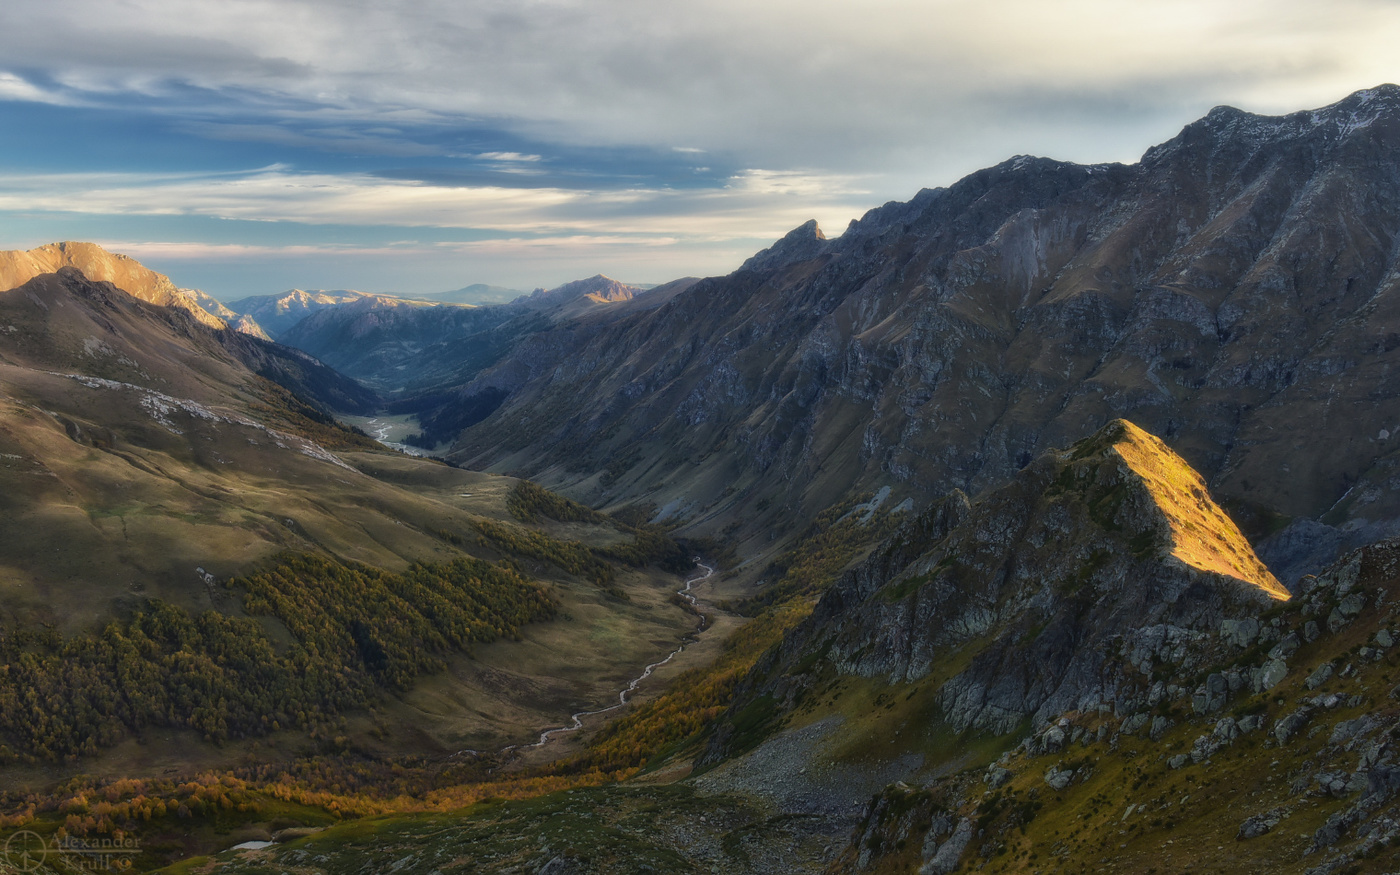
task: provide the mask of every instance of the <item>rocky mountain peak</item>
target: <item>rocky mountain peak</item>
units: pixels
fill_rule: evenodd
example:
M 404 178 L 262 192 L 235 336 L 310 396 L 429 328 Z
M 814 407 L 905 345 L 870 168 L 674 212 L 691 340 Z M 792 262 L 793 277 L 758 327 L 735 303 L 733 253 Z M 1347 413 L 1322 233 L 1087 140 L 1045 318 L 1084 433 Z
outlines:
M 1067 453 L 1070 459 L 1095 450 L 1116 456 L 1139 481 L 1163 516 L 1170 530 L 1171 556 L 1192 568 L 1233 578 L 1256 587 L 1272 599 L 1287 600 L 1289 593 L 1259 559 L 1234 522 L 1211 500 L 1206 484 L 1199 474 L 1159 439 L 1126 420 L 1118 419 Z
M 759 271 L 772 269 L 814 257 L 822 251 L 827 239 L 814 218 L 792 230 L 770 247 L 759 252 L 744 262 L 739 271 Z
M 936 680 L 943 712 L 954 727 L 1006 732 L 1029 718 L 1038 726 L 1068 709 L 1090 711 L 1113 699 L 1126 682 L 1109 654 L 1161 649 L 1166 641 L 1214 636 L 1225 620 L 1249 619 L 1288 594 L 1261 563 L 1232 522 L 1212 501 L 1200 476 L 1163 442 L 1126 420 L 1116 420 L 1067 449 L 1042 454 L 1005 485 L 985 493 L 969 505 L 959 494 L 913 519 L 824 596 L 806 625 L 784 643 L 784 655 L 796 663 L 811 653 L 824 653 L 835 672 L 902 683 Z M 776 672 L 763 692 L 777 700 L 798 696 L 807 669 L 795 674 Z M 723 749 L 722 734 L 711 755 Z
M 225 321 L 207 311 L 191 293 L 176 287 L 169 278 L 145 267 L 130 257 L 110 252 L 95 243 L 66 241 L 45 245 L 28 251 L 16 250 L 0 252 L 0 290 L 14 289 L 41 275 L 55 273 L 65 267 L 75 268 L 93 282 L 108 282 L 136 298 L 156 305 L 177 307 L 188 312 L 201 322 L 215 328 L 226 328 Z
M 218 300 L 199 289 L 179 288 L 178 292 L 201 309 L 223 321 L 228 327 L 236 331 L 266 340 L 272 339 L 253 317 L 237 313 Z
M 332 290 L 319 289 L 307 290 L 293 288 L 279 294 L 252 296 L 233 301 L 229 305 L 232 310 L 255 321 L 273 338 L 278 338 L 308 315 L 321 310 L 353 303 L 376 296 L 361 291 L 340 289 Z
M 643 289 L 620 282 L 604 275 L 600 274 L 588 278 L 572 281 L 552 289 L 537 289 L 529 295 L 516 299 L 520 303 L 555 305 L 585 298 L 596 303 L 614 303 L 631 299 Z
M 328 290 L 320 289 L 306 290 L 293 288 L 278 296 L 268 296 L 278 312 L 286 312 L 297 309 L 311 309 L 315 305 L 326 306 L 355 301 L 370 295 L 356 290 Z M 261 300 L 256 298 L 245 299 L 245 301 Z
M 1400 86 L 1385 84 L 1356 92 L 1337 102 L 1325 107 L 1277 116 L 1260 115 L 1226 105 L 1215 107 L 1203 118 L 1185 127 L 1178 137 L 1148 150 L 1143 159 L 1143 164 L 1153 164 L 1187 147 L 1206 142 L 1236 150 L 1253 150 L 1268 145 L 1277 146 L 1302 140 L 1314 141 L 1321 146 L 1336 144 L 1359 132 L 1365 132 L 1378 123 L 1389 125 L 1400 124 Z

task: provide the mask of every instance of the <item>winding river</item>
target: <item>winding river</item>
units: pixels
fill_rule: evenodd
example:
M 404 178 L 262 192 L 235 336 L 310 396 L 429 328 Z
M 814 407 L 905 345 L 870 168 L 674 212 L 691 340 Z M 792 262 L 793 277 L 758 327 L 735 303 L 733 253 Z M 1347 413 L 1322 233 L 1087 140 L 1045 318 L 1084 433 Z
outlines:
M 652 675 L 654 670 L 669 663 L 689 645 L 696 640 L 694 636 L 705 630 L 705 617 L 701 612 L 699 622 L 694 634 L 683 639 L 679 646 L 663 659 L 650 664 L 618 694 L 618 703 L 601 709 L 580 711 L 573 714 L 569 725 L 543 731 L 536 742 L 528 744 L 509 745 L 498 752 L 504 754 L 512 751 L 540 748 L 559 735 L 577 731 L 583 728 L 583 718 L 607 713 L 624 707 L 628 702 L 629 697 L 645 679 Z M 687 580 L 684 587 L 676 592 L 698 610 L 698 601 L 691 591 L 694 585 L 710 578 L 715 569 L 702 563 L 698 556 L 695 560 L 698 568 L 704 571 L 702 575 Z M 478 753 L 471 750 L 462 750 L 457 755 L 469 755 Z

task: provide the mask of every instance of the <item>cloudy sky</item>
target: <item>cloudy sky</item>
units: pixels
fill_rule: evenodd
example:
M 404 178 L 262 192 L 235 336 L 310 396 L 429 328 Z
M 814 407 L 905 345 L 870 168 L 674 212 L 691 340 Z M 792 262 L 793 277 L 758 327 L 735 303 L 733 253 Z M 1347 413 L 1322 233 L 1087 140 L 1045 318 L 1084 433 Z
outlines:
M 833 235 L 866 210 L 1021 153 L 1085 162 L 1131 161 L 1219 103 L 1274 114 L 1325 105 L 1355 90 L 1400 78 L 1400 3 L 1395 0 L 1058 0 L 843 0 L 412 0 L 6 0 L 0 7 L 0 249 L 27 248 L 60 239 L 95 240 L 224 299 L 300 286 L 421 294 L 483 282 L 530 290 L 601 272 L 633 283 L 730 272 L 749 254 L 811 217 Z

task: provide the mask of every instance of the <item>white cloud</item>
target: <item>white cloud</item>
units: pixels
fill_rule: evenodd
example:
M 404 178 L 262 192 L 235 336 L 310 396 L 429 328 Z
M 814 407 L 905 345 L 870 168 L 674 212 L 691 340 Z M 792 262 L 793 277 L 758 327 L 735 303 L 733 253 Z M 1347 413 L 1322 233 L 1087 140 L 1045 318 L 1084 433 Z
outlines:
M 8 72 L 0 71 L 0 101 L 10 100 L 43 103 L 58 105 L 68 105 L 73 102 L 64 96 L 38 87 L 28 81 Z
M 256 260 L 283 258 L 300 259 L 309 256 L 353 256 L 378 258 L 388 256 L 419 256 L 436 250 L 416 243 L 396 246 L 330 245 L 290 245 L 280 246 L 180 241 L 132 241 L 116 239 L 101 239 L 94 241 L 108 250 L 130 256 L 139 260 L 184 261 L 205 262 L 209 261 Z
M 484 152 L 473 156 L 479 159 L 512 162 L 538 162 L 543 160 L 542 156 L 533 154 L 525 154 L 517 152 Z
M 656 265 L 681 263 L 683 253 L 703 251 L 706 270 L 739 264 L 753 240 L 771 240 L 813 216 L 831 233 L 873 205 L 1025 152 L 1079 161 L 1131 160 L 1219 102 L 1270 113 L 1324 105 L 1353 90 L 1399 79 L 1400 3 L 1383 0 L 1156 0 L 1144 4 L 1114 0 L 865 0 L 695 0 L 683 4 L 630 0 L 191 0 L 8 0 L 0 5 L 0 100 L 134 108 L 159 115 L 184 134 L 275 149 L 338 151 L 335 172 L 300 172 L 281 166 L 237 174 L 98 174 L 0 175 L 0 210 L 107 217 L 194 216 L 306 224 L 477 229 L 503 239 L 432 252 L 524 264 L 542 253 L 573 258 L 587 274 L 587 248 Z M 713 189 L 591 189 L 585 167 L 567 167 L 559 156 L 612 147 L 717 168 L 747 168 Z M 334 258 L 339 251 L 390 257 L 416 246 L 214 248 L 158 242 L 132 244 L 169 260 Z M 470 158 L 527 186 L 441 185 L 341 172 L 342 167 L 392 167 L 398 158 L 414 169 L 437 159 Z M 476 141 L 451 132 L 481 129 L 505 135 Z
M 1380 0 L 1159 0 L 1150 4 L 1105 0 L 990 0 L 972 5 L 961 0 L 767 0 L 703 0 L 682 4 L 611 0 L 424 0 L 410 5 L 357 0 L 146 0 L 118 5 L 102 0 L 10 0 L 0 8 L 0 55 L 13 69 L 43 70 L 73 93 L 167 95 L 192 85 L 240 99 L 299 100 L 298 113 L 321 111 L 363 121 L 389 118 L 487 119 L 537 139 L 575 144 L 632 145 L 726 153 L 749 165 L 927 173 L 965 164 L 970 149 L 986 164 L 1016 152 L 1062 151 L 1081 160 L 1134 157 L 1160 133 L 1223 101 L 1276 111 L 1332 101 L 1350 91 L 1397 77 L 1394 47 L 1400 40 L 1400 6 Z M 34 87 L 11 76 L 0 93 L 28 93 Z
M 354 174 L 296 173 L 283 168 L 269 168 L 241 174 L 68 174 L 0 175 L 0 211 L 51 212 L 109 216 L 192 216 L 305 224 L 458 228 L 536 234 L 567 232 L 637 235 L 640 241 L 698 235 L 719 239 L 776 237 L 813 216 L 841 227 L 860 212 L 869 195 L 852 185 L 852 177 L 752 170 L 735 177 L 726 189 L 676 190 L 644 189 L 590 191 L 549 187 L 440 186 Z

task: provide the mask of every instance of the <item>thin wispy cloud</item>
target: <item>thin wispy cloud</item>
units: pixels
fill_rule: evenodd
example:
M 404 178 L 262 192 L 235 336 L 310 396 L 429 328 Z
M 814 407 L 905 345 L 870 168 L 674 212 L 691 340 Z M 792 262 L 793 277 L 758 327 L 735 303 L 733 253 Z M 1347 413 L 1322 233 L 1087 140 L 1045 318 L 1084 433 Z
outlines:
M 699 234 L 743 238 L 778 235 L 816 212 L 850 217 L 861 209 L 863 190 L 852 186 L 850 178 L 755 170 L 738 175 L 722 191 L 639 189 L 590 191 L 581 189 L 438 186 L 358 175 L 295 173 L 279 167 L 254 172 L 217 174 L 90 174 L 0 175 L 0 210 L 60 212 L 103 215 L 189 216 L 287 223 L 484 229 L 490 231 L 548 233 L 579 230 L 650 235 Z M 787 196 L 787 203 L 774 203 L 774 194 Z
M 524 154 L 516 152 L 485 152 L 474 156 L 477 158 L 495 161 L 514 162 L 538 162 L 544 159 L 539 155 Z
M 45 89 L 23 78 L 12 73 L 0 71 L 0 101 L 24 101 L 62 106 L 69 105 L 74 102 L 64 95 Z

